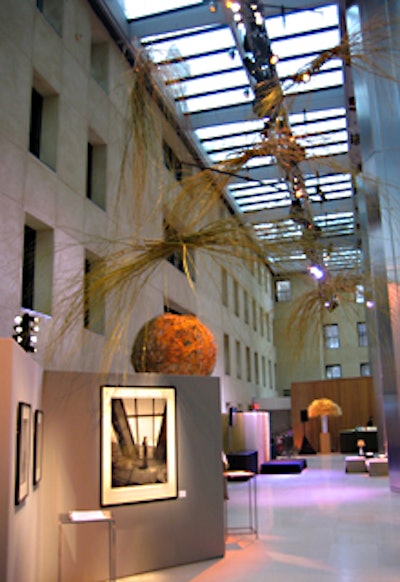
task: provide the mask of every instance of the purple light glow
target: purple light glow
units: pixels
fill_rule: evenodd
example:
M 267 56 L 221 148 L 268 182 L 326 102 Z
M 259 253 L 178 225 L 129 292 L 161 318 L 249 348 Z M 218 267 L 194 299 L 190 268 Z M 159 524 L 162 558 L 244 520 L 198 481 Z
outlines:
M 321 266 L 316 265 L 312 265 L 308 267 L 309 273 L 310 271 L 311 276 L 317 280 L 321 280 L 325 275 L 325 273 Z

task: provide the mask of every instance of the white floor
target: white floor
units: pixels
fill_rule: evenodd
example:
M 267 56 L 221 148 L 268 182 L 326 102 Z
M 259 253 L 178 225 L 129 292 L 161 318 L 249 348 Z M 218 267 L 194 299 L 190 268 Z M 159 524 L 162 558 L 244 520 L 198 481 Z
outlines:
M 345 474 L 343 455 L 323 456 L 307 456 L 308 468 L 299 475 L 257 475 L 259 536 L 247 535 L 229 535 L 226 541 L 226 554 L 224 558 L 126 578 L 119 582 L 266 582 L 400 582 L 400 493 L 390 492 L 388 477 L 371 477 L 367 474 Z M 228 516 L 230 526 L 248 523 L 247 483 L 234 483 L 229 487 Z

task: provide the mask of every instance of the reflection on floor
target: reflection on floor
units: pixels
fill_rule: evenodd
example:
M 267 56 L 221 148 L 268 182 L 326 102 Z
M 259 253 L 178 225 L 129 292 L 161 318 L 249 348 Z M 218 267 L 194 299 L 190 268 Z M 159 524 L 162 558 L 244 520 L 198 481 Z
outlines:
M 257 475 L 259 538 L 251 535 L 229 536 L 227 540 L 225 558 L 187 565 L 171 569 L 124 578 L 122 582 L 266 582 L 378 582 L 400 582 L 400 494 L 389 491 L 388 477 L 371 477 L 366 473 L 344 473 L 344 455 L 307 456 L 308 468 L 298 475 Z M 228 502 L 229 525 L 246 523 L 248 506 L 247 483 L 235 483 Z

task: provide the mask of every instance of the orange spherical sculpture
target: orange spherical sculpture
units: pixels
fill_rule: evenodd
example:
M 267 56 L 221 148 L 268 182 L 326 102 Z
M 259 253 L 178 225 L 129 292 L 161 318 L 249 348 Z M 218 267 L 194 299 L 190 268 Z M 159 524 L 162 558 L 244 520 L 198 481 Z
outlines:
M 216 345 L 213 336 L 206 326 L 200 322 L 198 318 L 192 315 L 178 315 L 167 313 L 152 319 L 143 326 L 136 336 L 131 355 L 131 362 L 136 372 L 149 372 L 184 375 L 210 375 L 215 367 L 216 357 Z

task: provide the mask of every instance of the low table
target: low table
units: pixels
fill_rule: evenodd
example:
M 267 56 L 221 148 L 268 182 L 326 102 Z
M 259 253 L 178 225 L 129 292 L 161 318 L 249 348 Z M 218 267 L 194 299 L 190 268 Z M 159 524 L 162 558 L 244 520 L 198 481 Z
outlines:
M 366 460 L 364 456 L 345 456 L 345 473 L 365 473 L 367 470 L 366 464 Z
M 388 458 L 372 458 L 366 461 L 366 465 L 368 472 L 371 477 L 380 476 L 387 476 L 389 472 L 388 467 Z
M 307 463 L 305 459 L 298 458 L 294 459 L 278 459 L 269 461 L 262 463 L 260 469 L 260 473 L 265 474 L 291 474 L 300 473 L 307 467 Z
M 243 451 L 230 452 L 226 454 L 230 470 L 234 471 L 241 470 L 250 471 L 258 474 L 258 450 L 241 450 Z

